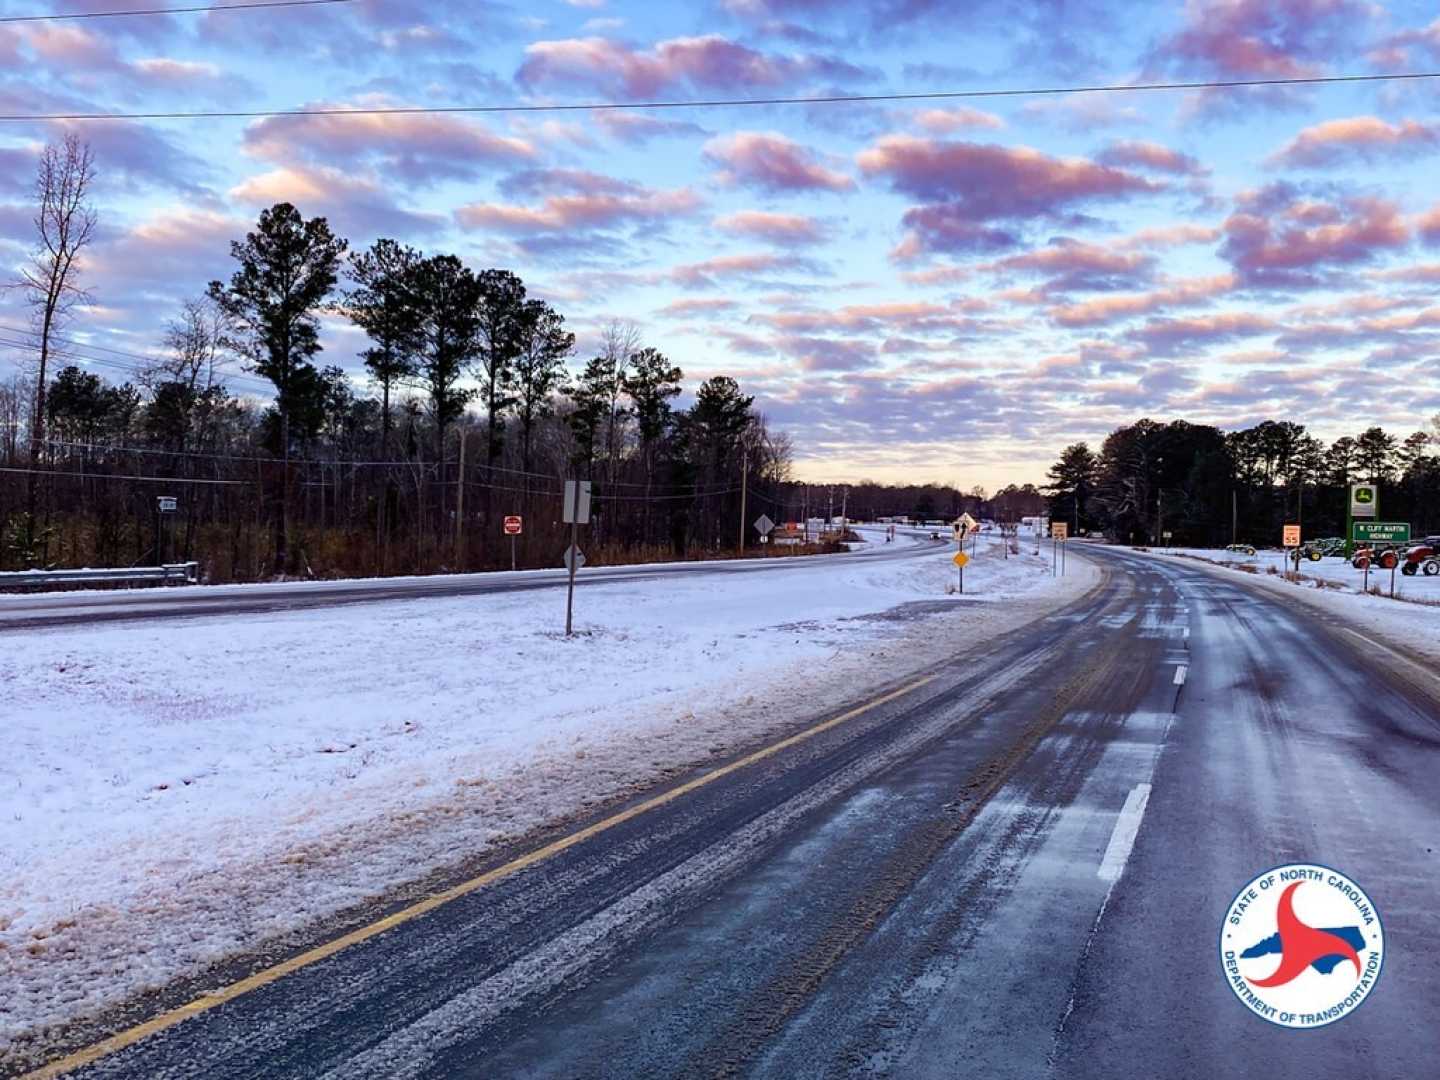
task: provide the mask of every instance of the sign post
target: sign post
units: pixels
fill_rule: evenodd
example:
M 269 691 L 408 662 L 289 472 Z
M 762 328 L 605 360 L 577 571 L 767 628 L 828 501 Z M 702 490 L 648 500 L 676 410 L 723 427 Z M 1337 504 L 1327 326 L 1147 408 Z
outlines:
M 1371 483 L 1357 483 L 1350 486 L 1347 508 L 1346 548 L 1345 552 L 1347 560 L 1353 553 L 1352 533 L 1357 519 L 1374 520 L 1378 518 L 1379 501 L 1378 496 L 1378 485 Z
M 516 550 L 516 537 L 523 533 L 523 518 L 518 515 L 506 515 L 503 520 L 503 533 L 510 538 L 510 544 L 512 572 L 517 569 Z
M 1366 561 L 1364 583 L 1361 590 L 1368 593 L 1368 574 L 1369 564 L 1373 561 L 1375 546 L 1379 544 L 1408 544 L 1411 539 L 1411 528 L 1410 523 L 1370 521 L 1354 521 L 1352 525 L 1352 534 L 1347 537 L 1347 545 L 1351 540 L 1371 547 L 1371 556 Z M 1391 568 L 1392 576 L 1390 594 L 1393 599 L 1395 591 L 1395 573 L 1399 563 L 1398 557 Z
M 1287 550 L 1287 576 L 1293 580 L 1298 575 L 1302 527 L 1298 524 L 1284 524 L 1282 531 L 1282 546 Z M 1293 562 L 1293 572 L 1289 569 Z
M 958 593 L 963 596 L 963 581 L 964 567 L 968 564 L 969 558 L 962 550 L 958 550 L 952 560 L 958 568 Z
M 178 503 L 176 497 L 161 496 L 157 498 L 156 537 L 156 564 L 164 567 L 165 561 L 167 522 L 173 520 L 173 516 L 177 511 Z
M 1068 538 L 1069 523 L 1061 521 L 1053 521 L 1051 525 L 1052 547 L 1052 574 L 1063 576 L 1064 570 L 1061 553 Z
M 568 581 L 566 615 L 566 637 L 573 634 L 573 596 L 576 572 L 579 566 L 583 565 L 584 557 L 578 546 L 578 525 L 589 524 L 592 485 L 590 481 L 569 480 L 565 482 L 562 512 L 562 523 L 571 525 L 571 544 L 564 559 L 568 570 Z
M 769 542 L 769 538 L 775 527 L 774 522 L 764 513 L 752 524 L 759 535 L 761 544 L 765 544 Z

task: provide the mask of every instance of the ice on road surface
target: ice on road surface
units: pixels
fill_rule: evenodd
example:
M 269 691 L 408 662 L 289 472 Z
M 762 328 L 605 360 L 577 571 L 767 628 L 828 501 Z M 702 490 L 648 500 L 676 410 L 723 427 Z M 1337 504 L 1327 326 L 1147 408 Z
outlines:
M 563 637 L 564 589 L 254 614 L 100 624 L 11 634 L 0 657 L 0 725 L 8 736 L 0 768 L 0 1055 L 22 1033 L 85 1015 L 476 855 L 507 839 L 784 729 L 963 648 L 965 642 L 1016 626 L 1078 596 L 1096 580 L 1096 570 L 1073 556 L 1065 579 L 1051 578 L 1048 552 L 1004 559 L 998 542 L 986 539 L 966 572 L 966 597 L 953 597 L 953 547 L 916 534 L 887 545 L 878 529 L 866 534 L 877 557 L 906 543 L 935 549 L 912 559 L 797 559 L 794 568 L 591 585 L 576 593 L 577 637 Z

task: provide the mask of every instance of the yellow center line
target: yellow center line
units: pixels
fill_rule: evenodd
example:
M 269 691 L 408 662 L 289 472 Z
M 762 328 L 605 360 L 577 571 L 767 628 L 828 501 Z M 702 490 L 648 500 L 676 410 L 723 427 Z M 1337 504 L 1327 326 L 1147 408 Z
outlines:
M 848 711 L 760 749 L 477 876 L 376 921 L 189 1002 L 22 1076 L 18 1080 L 49 1080 L 92 1063 L 175 1026 L 188 1019 L 236 999 L 435 910 L 459 898 L 496 883 L 520 871 L 547 860 L 598 835 L 903 696 L 933 681 L 937 676 L 929 675 Z

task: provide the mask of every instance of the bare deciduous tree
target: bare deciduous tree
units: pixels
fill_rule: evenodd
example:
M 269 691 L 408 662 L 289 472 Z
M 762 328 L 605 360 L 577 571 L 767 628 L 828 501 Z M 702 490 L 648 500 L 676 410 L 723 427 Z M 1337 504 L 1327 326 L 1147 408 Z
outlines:
M 218 385 L 225 356 L 223 341 L 232 331 L 230 321 L 223 309 L 208 296 L 184 301 L 180 315 L 167 325 L 164 341 L 168 354 L 158 360 L 140 376 L 140 381 L 149 388 L 160 382 L 173 382 L 183 384 L 193 393 Z
M 20 283 L 33 310 L 39 336 L 39 356 L 33 416 L 30 435 L 32 463 L 39 460 L 44 437 L 45 407 L 48 367 L 53 337 L 73 307 L 87 298 L 75 280 L 76 259 L 92 240 L 98 219 L 88 197 L 95 179 L 94 160 L 89 145 L 73 134 L 67 134 L 61 143 L 47 145 L 41 153 L 35 185 L 37 243 L 30 264 L 22 269 Z M 30 513 L 34 512 L 34 486 L 32 482 Z

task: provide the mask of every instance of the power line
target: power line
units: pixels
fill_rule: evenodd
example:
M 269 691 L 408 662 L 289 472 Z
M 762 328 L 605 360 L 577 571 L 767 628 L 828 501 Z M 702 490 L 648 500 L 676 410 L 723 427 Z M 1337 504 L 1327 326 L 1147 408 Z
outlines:
M 163 359 L 158 356 L 147 356 L 74 340 L 52 334 L 52 354 L 62 359 L 77 360 L 134 374 L 142 374 L 163 364 Z M 34 341 L 32 331 L 0 324 L 0 346 L 39 352 L 39 342 Z M 246 383 L 263 390 L 270 390 L 270 384 L 259 378 L 237 373 L 222 373 L 222 380 Z M 130 363 L 87 355 L 82 349 L 126 358 Z M 12 335 L 24 335 L 16 341 Z
M 300 118 L 471 114 L 494 114 L 660 110 L 704 108 L 839 104 L 1078 95 L 1140 91 L 1177 91 L 1367 83 L 1440 79 L 1440 71 L 1179 82 L 1084 85 L 1080 86 L 843 95 L 611 102 L 450 106 L 406 106 L 351 108 L 332 107 L 279 110 L 219 110 L 148 112 L 0 114 L 0 122 Z
M 214 486 L 246 486 L 256 482 L 248 480 L 226 480 L 174 477 L 154 477 L 139 475 L 121 475 L 96 472 L 58 471 L 43 469 L 12 467 L 0 467 L 0 473 L 88 479 L 93 480 L 118 480 L 134 482 L 152 482 L 174 484 L 198 484 Z
M 241 11 L 260 9 L 310 7 L 352 3 L 356 0 L 257 0 L 250 2 L 222 5 L 126 10 L 0 17 L 0 24 L 85 20 L 92 19 Z

